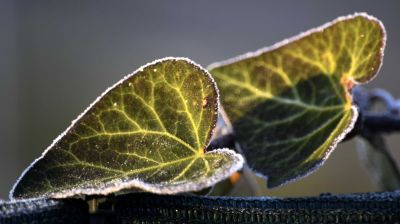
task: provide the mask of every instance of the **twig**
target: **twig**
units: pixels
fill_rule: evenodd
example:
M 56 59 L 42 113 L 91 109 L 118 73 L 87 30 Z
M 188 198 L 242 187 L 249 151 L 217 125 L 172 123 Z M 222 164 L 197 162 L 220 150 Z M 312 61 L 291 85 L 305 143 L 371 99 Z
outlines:
M 376 89 L 369 92 L 363 88 L 358 87 L 353 90 L 353 94 L 354 104 L 358 107 L 359 111 L 359 116 L 354 128 L 351 132 L 346 139 L 359 135 L 364 136 L 363 131 L 365 130 L 372 133 L 388 133 L 400 131 L 400 101 L 395 99 L 390 93 L 385 90 L 380 89 Z M 383 103 L 385 107 L 383 111 L 378 112 L 373 110 L 373 107 L 379 102 Z

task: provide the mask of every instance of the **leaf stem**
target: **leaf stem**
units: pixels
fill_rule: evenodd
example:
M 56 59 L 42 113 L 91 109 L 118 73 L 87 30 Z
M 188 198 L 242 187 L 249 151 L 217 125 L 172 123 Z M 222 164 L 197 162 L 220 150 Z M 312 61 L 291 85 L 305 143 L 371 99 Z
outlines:
M 358 135 L 365 137 L 366 133 L 364 132 L 373 133 L 387 133 L 396 132 L 400 131 L 400 100 L 396 100 L 388 91 L 381 89 L 376 89 L 368 92 L 364 88 L 356 87 L 353 91 L 354 104 L 358 107 L 359 111 L 359 116 L 354 128 L 348 135 L 346 138 L 346 140 Z M 382 111 L 376 111 L 376 107 L 378 103 L 382 103 L 384 107 Z

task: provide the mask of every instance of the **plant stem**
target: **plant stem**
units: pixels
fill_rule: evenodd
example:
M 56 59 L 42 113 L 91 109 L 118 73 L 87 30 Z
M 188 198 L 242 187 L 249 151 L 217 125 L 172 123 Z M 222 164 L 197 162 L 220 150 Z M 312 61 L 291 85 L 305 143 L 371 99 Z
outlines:
M 400 131 L 400 118 L 398 115 L 388 114 L 367 114 L 363 115 L 363 127 L 367 128 L 372 132 L 385 132 L 389 133 L 391 132 Z

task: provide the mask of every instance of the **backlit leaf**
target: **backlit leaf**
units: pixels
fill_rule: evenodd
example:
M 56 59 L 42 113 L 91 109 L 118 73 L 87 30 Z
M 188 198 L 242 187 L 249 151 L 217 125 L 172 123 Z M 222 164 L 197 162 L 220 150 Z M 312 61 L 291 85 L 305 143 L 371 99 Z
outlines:
M 122 190 L 131 189 L 142 190 L 162 194 L 171 194 L 181 192 L 200 190 L 228 177 L 242 166 L 243 160 L 241 156 L 227 149 L 220 149 L 205 153 L 205 149 L 209 142 L 217 118 L 218 102 L 218 92 L 211 76 L 203 69 L 189 60 L 181 58 L 166 58 L 147 65 L 126 77 L 105 92 L 82 114 L 72 124 L 23 174 L 10 193 L 10 198 L 49 197 L 59 198 L 80 195 L 107 194 Z
M 351 129 L 357 117 L 357 111 L 352 102 L 349 92 L 353 85 L 366 82 L 374 77 L 380 67 L 385 43 L 385 35 L 384 26 L 376 19 L 363 13 L 339 18 L 329 23 L 267 48 L 222 62 L 211 65 L 209 69 L 216 80 L 221 92 L 221 102 L 230 121 L 242 151 L 249 165 L 260 175 L 268 178 L 268 186 L 273 187 L 306 175 L 321 165 L 338 143 Z

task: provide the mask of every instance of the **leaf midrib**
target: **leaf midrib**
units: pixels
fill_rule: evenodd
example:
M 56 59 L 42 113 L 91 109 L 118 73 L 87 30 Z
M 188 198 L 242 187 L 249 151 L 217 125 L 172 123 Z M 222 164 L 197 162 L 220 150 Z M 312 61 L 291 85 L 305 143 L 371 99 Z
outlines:
M 207 164 L 208 163 L 207 159 L 204 157 L 212 157 L 215 155 L 209 154 L 204 154 L 202 155 L 196 154 L 191 156 L 177 160 L 172 161 L 161 164 L 160 165 L 152 166 L 140 169 L 135 169 L 134 171 L 128 172 L 124 172 L 120 170 L 108 168 L 102 166 L 98 166 L 90 163 L 66 164 L 61 165 L 47 168 L 52 169 L 60 167 L 77 166 L 75 165 L 87 166 L 92 167 L 98 169 L 105 169 L 108 171 L 112 170 L 117 173 L 119 173 L 118 178 L 120 178 L 128 176 L 134 174 L 148 171 L 163 167 L 172 165 L 192 159 L 194 161 L 200 158 L 204 160 Z M 107 177 L 100 179 L 96 180 L 97 182 L 101 182 L 116 178 L 116 176 L 112 176 L 114 177 Z M 192 163 L 188 164 L 185 170 L 189 169 Z M 179 176 L 183 171 L 176 175 Z
M 289 98 L 284 98 L 264 92 L 253 86 L 246 83 L 246 84 L 232 79 L 228 79 L 223 76 L 218 76 L 218 78 L 222 79 L 227 82 L 231 84 L 235 85 L 241 88 L 246 89 L 253 93 L 255 95 L 262 98 L 272 100 L 281 103 L 293 105 L 305 108 L 311 110 L 324 111 L 326 110 L 337 109 L 344 106 L 342 105 L 323 106 L 319 106 L 305 103 L 305 102 L 297 100 L 287 99 Z
M 137 130 L 139 131 L 135 131 L 117 132 L 113 133 L 105 132 L 89 136 L 82 136 L 76 141 L 70 144 L 71 146 L 80 142 L 86 140 L 93 138 L 105 136 L 116 136 L 131 135 L 142 134 L 144 135 L 149 134 L 160 135 L 168 137 L 174 140 L 189 149 L 195 153 L 199 152 L 193 147 L 186 142 L 180 138 L 167 132 L 154 131 L 150 130 Z

